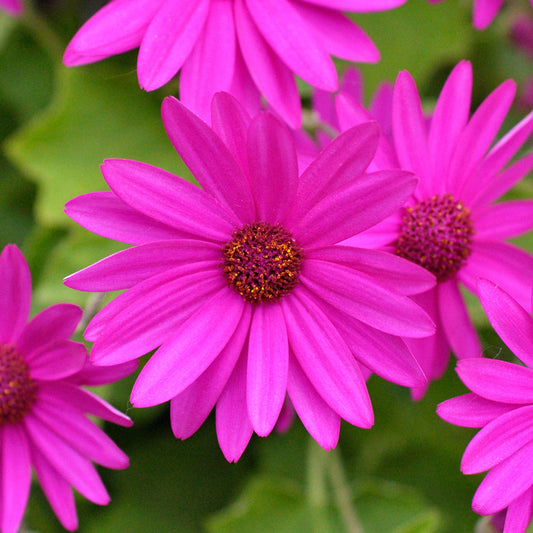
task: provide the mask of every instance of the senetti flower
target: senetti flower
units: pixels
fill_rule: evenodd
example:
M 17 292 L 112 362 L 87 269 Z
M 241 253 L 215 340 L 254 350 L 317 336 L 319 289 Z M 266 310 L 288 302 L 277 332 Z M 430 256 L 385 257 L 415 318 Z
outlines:
M 504 518 L 504 533 L 523 533 L 531 520 L 533 513 L 533 436 L 531 432 L 531 418 L 533 410 L 533 319 L 510 295 L 493 283 L 486 280 L 479 280 L 478 291 L 481 302 L 493 327 L 510 349 L 526 366 L 499 360 L 480 358 L 458 361 L 457 371 L 461 379 L 472 392 L 446 401 L 438 406 L 437 412 L 442 419 L 459 426 L 482 428 L 466 448 L 461 465 L 462 473 L 471 474 L 489 471 L 475 493 L 472 506 L 475 512 L 484 515 L 497 514 L 498 523 Z
M 481 30 L 486 29 L 493 21 L 499 12 L 503 5 L 505 0 L 473 0 L 473 25 L 476 29 Z M 432 3 L 437 3 L 443 0 L 427 0 Z M 530 1 L 533 7 L 533 0 Z
M 69 66 L 87 64 L 139 47 L 137 67 L 141 88 L 151 91 L 164 85 L 180 71 L 180 100 L 205 120 L 210 120 L 210 103 L 216 91 L 232 92 L 252 113 L 258 112 L 261 94 L 277 113 L 293 127 L 299 128 L 301 119 L 301 105 L 294 74 L 316 87 L 328 91 L 337 91 L 337 74 L 331 55 L 350 61 L 375 62 L 379 59 L 379 52 L 368 36 L 341 11 L 365 12 L 391 9 L 403 4 L 406 0 L 195 0 L 113 0 L 86 22 L 74 37 L 65 51 L 64 63 Z
M 23 10 L 23 4 L 21 0 L 0 0 L 0 9 L 4 10 L 9 14 L 15 16 L 20 15 Z
M 77 517 L 71 486 L 92 502 L 102 505 L 109 503 L 109 496 L 92 462 L 114 469 L 122 469 L 128 467 L 128 458 L 99 427 L 87 418 L 88 414 L 125 426 L 131 426 L 131 420 L 85 389 L 81 385 L 97 385 L 113 382 L 133 371 L 131 363 L 107 368 L 97 368 L 88 362 L 86 349 L 82 344 L 69 340 L 82 315 L 81 309 L 71 304 L 57 304 L 44 310 L 27 323 L 31 297 L 31 279 L 26 261 L 16 246 L 8 244 L 0 255 L 0 448 L 1 454 L 0 483 L 0 528 L 3 533 L 15 533 L 19 528 L 30 491 L 32 467 L 52 508 L 63 526 L 70 531 L 77 528 Z
M 135 245 L 68 277 L 67 286 L 88 291 L 128 289 L 97 314 L 86 330 L 86 338 L 94 342 L 91 356 L 96 364 L 117 364 L 157 349 L 139 375 L 130 399 L 135 407 L 146 407 L 171 400 L 171 422 L 176 437 L 184 439 L 195 433 L 215 405 L 218 441 L 228 461 L 238 460 L 253 432 L 266 437 L 275 425 L 287 395 L 309 433 L 326 450 L 336 446 L 341 418 L 366 429 L 373 424 L 372 408 L 359 362 L 390 381 L 422 385 L 426 378 L 399 335 L 417 337 L 433 334 L 435 325 L 407 295 L 432 288 L 435 279 L 422 268 L 392 254 L 334 244 L 373 225 L 400 207 L 411 194 L 417 182 L 411 173 L 397 170 L 365 173 L 379 139 L 375 123 L 362 125 L 339 135 L 299 177 L 295 151 L 289 129 L 267 111 L 251 119 L 237 101 L 227 93 L 218 93 L 213 100 L 213 130 L 172 96 L 165 99 L 162 106 L 163 121 L 170 140 L 203 189 L 163 170 L 132 160 L 107 160 L 101 169 L 111 191 L 81 196 L 67 203 L 66 213 L 86 228 L 103 236 Z
M 529 154 L 510 165 L 508 163 L 530 136 L 533 128 L 532 112 L 491 148 L 492 143 L 513 100 L 516 85 L 509 79 L 489 95 L 473 115 L 469 118 L 472 83 L 472 70 L 469 62 L 463 61 L 454 68 L 442 90 L 431 118 L 424 117 L 415 82 L 407 71 L 400 73 L 395 84 L 392 101 L 392 139 L 383 134 L 371 168 L 401 168 L 414 172 L 420 180 L 414 193 L 404 207 L 379 226 L 379 232 L 365 234 L 367 244 L 391 249 L 398 255 L 425 267 L 436 276 L 438 282 L 435 288 L 414 298 L 428 311 L 437 325 L 437 335 L 423 339 L 408 339 L 408 343 L 429 379 L 437 379 L 444 372 L 451 349 L 460 358 L 482 355 L 482 351 L 460 291 L 460 285 L 477 294 L 476 280 L 481 277 L 495 281 L 529 310 L 531 305 L 529 299 L 533 256 L 506 241 L 533 229 L 533 200 L 495 202 L 533 168 L 533 154 Z M 337 109 L 341 130 L 370 119 L 370 115 L 357 101 L 340 93 L 337 97 Z M 362 234 L 348 241 L 352 245 L 360 245 Z M 413 390 L 414 397 L 420 397 L 424 390 Z

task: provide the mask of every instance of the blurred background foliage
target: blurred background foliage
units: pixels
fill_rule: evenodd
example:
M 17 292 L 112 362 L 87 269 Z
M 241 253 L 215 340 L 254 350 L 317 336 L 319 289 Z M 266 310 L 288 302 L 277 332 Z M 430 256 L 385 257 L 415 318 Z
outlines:
M 424 400 L 413 404 L 407 391 L 372 376 L 368 383 L 376 414 L 375 428 L 366 431 L 343 424 L 338 450 L 327 455 L 311 442 L 298 420 L 285 434 L 273 434 L 266 439 L 254 438 L 238 464 L 227 464 L 218 448 L 212 415 L 194 437 L 182 443 L 172 437 L 167 406 L 135 411 L 127 402 L 134 377 L 98 392 L 132 417 L 136 425 L 131 429 L 105 427 L 131 458 L 131 467 L 123 472 L 101 470 L 113 502 L 103 509 L 79 498 L 80 532 L 278 532 L 343 532 L 343 506 L 353 501 L 367 533 L 465 533 L 490 531 L 469 508 L 481 476 L 464 477 L 459 470 L 461 454 L 474 432 L 445 424 L 434 414 L 437 403 L 465 391 L 453 371 L 453 362 L 443 380 L 433 384 Z M 135 71 L 136 51 L 93 65 L 68 70 L 61 63 L 61 54 L 70 37 L 103 2 L 76 0 L 50 0 L 37 4 L 19 21 L 0 14 L 0 246 L 16 242 L 30 261 L 35 287 L 34 312 L 59 301 L 70 301 L 86 307 L 93 296 L 64 288 L 61 278 L 121 248 L 78 227 L 63 214 L 64 203 L 74 196 L 106 188 L 98 167 L 105 158 L 129 158 L 143 161 L 192 179 L 165 135 L 158 108 L 165 95 L 178 93 L 176 81 L 151 94 L 139 90 Z M 520 86 L 533 74 L 532 59 L 514 46 L 508 35 L 510 24 L 522 10 L 533 17 L 528 0 L 511 0 L 490 28 L 480 33 L 471 27 L 471 0 L 448 0 L 435 6 L 424 0 L 410 0 L 401 8 L 388 12 L 353 16 L 375 41 L 383 55 L 380 64 L 362 66 L 367 98 L 381 80 L 393 81 L 401 69 L 411 71 L 430 110 L 451 67 L 463 57 L 473 61 L 475 81 L 474 106 L 506 78 L 514 78 Z M 30 531 L 47 532 L 62 531 L 39 488 L 33 487 L 24 527 Z M 480 311 L 472 304 L 488 357 L 511 357 Z M 527 111 L 517 102 L 505 126 L 515 124 Z M 531 181 L 524 181 L 513 195 L 531 198 L 533 190 Z M 521 238 L 520 244 L 533 252 L 532 235 Z M 302 84 L 302 97 L 309 97 L 309 89 Z M 339 61 L 339 71 L 347 66 Z

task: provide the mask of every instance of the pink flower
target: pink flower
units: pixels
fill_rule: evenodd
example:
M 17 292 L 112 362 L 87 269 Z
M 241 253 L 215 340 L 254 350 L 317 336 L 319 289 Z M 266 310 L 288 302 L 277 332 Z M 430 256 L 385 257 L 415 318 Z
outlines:
M 365 12 L 393 9 L 407 0 L 195 0 L 113 0 L 92 17 L 76 34 L 65 51 L 64 62 L 69 66 L 90 63 L 138 47 L 138 76 L 141 87 L 152 91 L 165 84 L 180 71 L 180 97 L 184 104 L 206 120 L 210 119 L 210 103 L 216 91 L 230 91 L 253 113 L 258 112 L 261 94 L 281 117 L 297 129 L 301 120 L 300 98 L 293 73 L 316 87 L 328 91 L 337 90 L 337 73 L 330 55 L 351 61 L 376 62 L 379 58 L 379 52 L 368 36 L 339 10 Z
M 23 10 L 23 5 L 22 0 L 0 0 L 0 9 L 4 10 L 9 14 L 15 16 L 20 15 Z
M 163 123 L 174 146 L 204 190 L 172 174 L 140 162 L 108 159 L 101 168 L 111 191 L 87 194 L 67 203 L 66 214 L 92 232 L 134 245 L 65 279 L 68 286 L 89 291 L 128 289 L 96 315 L 86 330 L 86 338 L 95 342 L 91 354 L 95 364 L 117 364 L 158 348 L 139 375 L 130 400 L 138 408 L 171 401 L 172 429 L 181 440 L 195 433 L 215 405 L 218 441 L 227 460 L 236 461 L 242 454 L 253 432 L 266 437 L 275 426 L 287 394 L 306 429 L 326 450 L 336 446 L 341 418 L 366 429 L 373 424 L 372 408 L 359 362 L 384 378 L 403 384 L 422 385 L 426 379 L 399 335 L 417 337 L 432 334 L 435 328 L 425 313 L 406 296 L 432 288 L 435 279 L 422 268 L 389 253 L 333 245 L 373 225 L 397 209 L 411 195 L 416 183 L 411 173 L 400 171 L 365 172 L 376 148 L 378 130 L 372 122 L 345 132 L 329 145 L 299 178 L 291 131 L 271 114 L 264 112 L 251 119 L 235 99 L 226 93 L 218 93 L 213 100 L 212 130 L 176 99 L 167 97 L 162 106 Z
M 533 168 L 533 153 L 505 167 L 533 132 L 533 112 L 524 119 L 491 148 L 493 140 L 501 126 L 515 94 L 515 83 L 509 79 L 489 95 L 473 115 L 469 118 L 472 83 L 472 71 L 470 62 L 462 61 L 454 68 L 442 90 L 431 119 L 424 117 L 416 85 L 408 72 L 400 73 L 395 84 L 392 101 L 392 139 L 384 133 L 370 169 L 400 168 L 414 172 L 420 180 L 414 194 L 405 207 L 374 229 L 348 241 L 352 246 L 361 245 L 363 236 L 367 245 L 387 246 L 397 254 L 425 267 L 437 277 L 438 283 L 434 289 L 415 297 L 437 324 L 437 335 L 423 339 L 407 339 L 409 345 L 430 380 L 439 378 L 447 366 L 450 347 L 459 358 L 481 356 L 481 348 L 460 291 L 461 284 L 476 295 L 476 278 L 483 277 L 496 282 L 530 310 L 530 288 L 533 256 L 505 241 L 533 229 L 533 200 L 522 200 L 495 202 Z M 341 130 L 368 120 L 372 117 L 357 101 L 341 93 L 337 98 L 337 109 Z M 416 399 L 424 393 L 423 389 L 412 391 Z
M 481 30 L 486 29 L 493 21 L 504 4 L 504 0 L 473 0 L 473 24 L 476 29 Z M 443 0 L 427 0 L 432 3 L 437 3 Z M 533 7 L 533 0 L 530 1 Z
M 92 502 L 102 505 L 108 504 L 109 497 L 92 462 L 114 469 L 122 469 L 128 467 L 128 458 L 97 425 L 85 417 L 89 414 L 125 426 L 131 426 L 131 420 L 93 394 L 81 388 L 81 385 L 97 385 L 112 382 L 130 373 L 133 369 L 131 363 L 107 369 L 93 367 L 87 360 L 87 353 L 83 344 L 68 340 L 81 318 L 81 309 L 71 304 L 57 304 L 44 310 L 27 323 L 31 298 L 31 277 L 26 261 L 16 246 L 8 244 L 0 255 L 0 470 L 0 528 L 3 533 L 15 533 L 19 528 L 30 491 L 32 466 L 51 506 L 64 527 L 73 531 L 77 526 L 77 516 L 71 486 Z
M 533 413 L 533 319 L 510 295 L 493 283 L 480 279 L 478 285 L 479 297 L 491 323 L 501 338 L 526 367 L 504 361 L 479 358 L 459 361 L 457 371 L 461 379 L 472 392 L 446 401 L 438 406 L 437 412 L 441 418 L 455 425 L 482 428 L 469 444 L 463 456 L 461 467 L 462 473 L 471 474 L 489 471 L 475 493 L 472 506 L 476 513 L 487 515 L 504 511 L 505 533 L 524 533 L 533 515 L 533 436 L 531 432 L 531 421 Z

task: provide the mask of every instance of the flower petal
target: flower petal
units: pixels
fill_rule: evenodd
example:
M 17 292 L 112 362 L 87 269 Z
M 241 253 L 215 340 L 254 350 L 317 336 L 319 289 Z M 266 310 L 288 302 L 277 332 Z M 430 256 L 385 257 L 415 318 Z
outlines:
M 254 221 L 255 211 L 249 184 L 239 165 L 221 139 L 201 120 L 176 99 L 168 96 L 162 103 L 162 114 L 164 126 L 173 145 L 200 184 L 207 194 L 215 198 L 232 212 L 237 221 L 248 222 Z
M 139 51 L 137 67 L 140 86 L 148 91 L 156 89 L 168 82 L 178 71 L 191 51 L 205 23 L 211 2 L 207 0 L 199 0 L 192 2 L 185 0 L 175 0 L 171 2 L 164 2 L 161 7 L 151 21 L 145 33 Z
M 330 450 L 336 447 L 340 432 L 340 417 L 324 400 L 306 376 L 296 358 L 292 355 L 289 360 L 289 368 L 287 386 L 288 395 L 300 419 L 307 430 L 319 445 L 326 450 Z
M 478 282 L 479 298 L 489 320 L 497 333 L 515 355 L 531 368 L 533 368 L 533 319 L 519 304 L 497 285 L 481 278 Z
M 17 340 L 27 322 L 31 303 L 31 275 L 27 262 L 18 248 L 14 245 L 7 245 L 3 250 L 0 256 L 0 344 L 14 344 Z
M 116 194 L 126 203 L 143 214 L 149 216 L 162 223 L 201 238 L 224 242 L 228 240 L 235 226 L 240 225 L 232 213 L 223 208 L 206 193 L 190 183 L 166 171 L 141 162 L 115 159 L 105 161 L 101 168 L 106 181 Z
M 216 410 L 216 432 L 220 447 L 227 461 L 236 463 L 244 451 L 253 433 L 253 429 L 248 416 L 246 401 L 247 357 L 241 357 L 238 361 L 228 382 L 217 403 Z
M 292 205 L 298 183 L 298 165 L 294 145 L 291 134 L 287 127 L 271 114 L 263 113 L 253 119 L 248 130 L 248 158 L 251 183 L 259 220 L 275 224 L 283 221 Z
M 501 202 L 490 206 L 480 213 L 475 213 L 474 223 L 476 230 L 476 239 L 491 240 L 506 239 L 516 237 L 524 233 L 531 231 L 533 227 L 533 200 L 515 200 L 513 201 Z
M 242 317 L 245 301 L 231 289 L 224 287 L 192 314 L 162 345 L 149 360 L 141 372 L 132 390 L 131 401 L 135 407 L 146 407 L 156 405 L 169 400 L 184 390 L 200 376 L 220 353 L 232 337 Z M 198 339 L 202 339 L 200 345 Z
M 31 468 L 29 444 L 22 425 L 18 424 L 7 424 L 2 426 L 0 433 L 1 441 L 0 447 L 1 455 L 2 488 L 1 492 L 2 498 L 2 512 L 1 531 L 6 532 L 15 532 L 19 529 L 24 513 L 28 499 L 31 485 Z
M 347 346 L 340 335 L 325 314 L 306 292 L 300 289 L 293 292 L 290 296 L 283 299 L 281 303 L 285 318 L 290 346 L 295 356 L 312 385 L 328 405 L 343 418 L 354 425 L 365 428 L 371 427 L 374 421 L 371 403 L 361 371 Z
M 65 212 L 68 216 L 89 231 L 110 239 L 129 244 L 142 244 L 162 240 L 176 239 L 185 236 L 184 232 L 155 220 L 149 216 L 144 215 L 127 205 L 111 191 L 102 191 L 79 196 L 66 203 Z
M 492 22 L 503 5 L 504 0 L 475 0 L 473 16 L 473 24 L 476 29 L 481 30 L 486 29 Z
M 300 278 L 303 285 L 337 309 L 383 332 L 395 335 L 409 337 L 424 337 L 434 333 L 435 327 L 428 315 L 408 297 L 391 291 L 367 274 L 333 262 L 309 259 L 304 264 Z
M 286 395 L 289 358 L 289 350 L 287 334 L 283 313 L 280 306 L 276 304 L 260 305 L 255 307 L 250 327 L 250 333 L 248 347 L 247 385 L 247 402 L 250 421 L 255 432 L 260 436 L 267 436 L 273 429 L 278 419 Z
M 196 432 L 205 420 L 215 405 L 227 383 L 240 356 L 245 357 L 245 352 L 243 351 L 250 327 L 251 311 L 251 306 L 245 306 L 242 317 L 235 332 L 220 354 L 203 373 L 180 394 L 171 399 L 170 412 L 172 429 L 175 436 L 180 439 L 186 439 Z
M 525 532 L 531 520 L 533 513 L 533 490 L 530 488 L 510 503 L 506 512 L 504 533 L 521 532 Z
M 80 371 L 83 367 L 87 358 L 87 350 L 83 344 L 68 340 L 62 340 L 49 343 L 43 345 L 26 356 L 27 361 L 29 364 L 31 377 L 40 380 L 57 380 L 65 378 Z
M 481 358 L 472 358 L 458 361 L 457 372 L 464 384 L 473 392 L 487 399 L 499 402 L 513 404 L 522 404 L 533 403 L 533 370 L 522 366 L 504 361 Z
M 362 12 L 371 12 L 391 9 L 398 7 L 406 2 L 406 0 L 325 0 L 303 0 L 303 1 L 333 9 L 337 9 L 345 11 Z

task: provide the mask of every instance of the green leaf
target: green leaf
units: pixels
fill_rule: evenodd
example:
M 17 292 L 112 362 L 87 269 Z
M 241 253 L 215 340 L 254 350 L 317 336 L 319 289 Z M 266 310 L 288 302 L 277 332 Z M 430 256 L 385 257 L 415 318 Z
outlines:
M 173 148 L 164 131 L 159 111 L 160 99 L 156 96 L 147 94 L 140 90 L 134 76 L 118 78 L 108 71 L 101 68 L 79 69 L 65 69 L 59 72 L 57 83 L 59 91 L 52 105 L 35 120 L 25 125 L 7 140 L 6 149 L 10 159 L 40 186 L 36 206 L 36 217 L 38 222 L 48 225 L 65 225 L 69 220 L 63 213 L 64 203 L 74 197 L 88 192 L 107 189 L 98 167 L 105 158 L 123 158 L 144 161 L 190 179 L 190 174 Z

